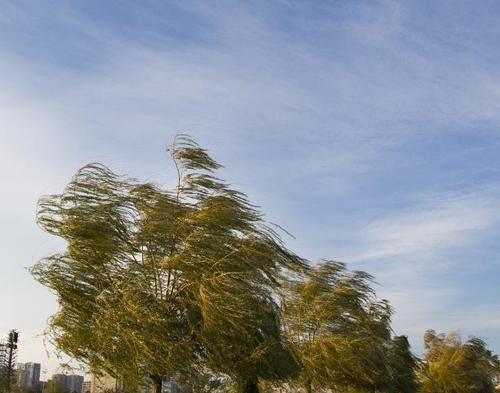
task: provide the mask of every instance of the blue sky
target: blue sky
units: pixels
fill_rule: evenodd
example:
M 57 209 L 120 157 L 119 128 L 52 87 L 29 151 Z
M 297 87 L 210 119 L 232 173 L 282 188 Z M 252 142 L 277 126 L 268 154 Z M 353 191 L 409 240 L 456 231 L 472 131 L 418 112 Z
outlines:
M 50 374 L 58 365 L 54 355 L 47 360 L 41 337 L 48 317 L 56 310 L 55 297 L 33 280 L 25 268 L 62 244 L 44 233 L 35 224 L 35 205 L 39 195 L 60 191 L 79 167 L 90 161 L 100 161 L 116 171 L 167 185 L 172 184 L 174 174 L 164 148 L 178 132 L 189 133 L 226 167 L 221 175 L 261 206 L 268 219 L 287 228 L 296 238 L 286 238 L 289 248 L 314 261 L 324 258 L 346 261 L 352 269 L 365 269 L 376 276 L 378 295 L 389 299 L 395 307 L 394 326 L 396 333 L 409 335 L 416 353 L 422 352 L 422 334 L 429 328 L 444 332 L 453 330 L 482 337 L 495 350 L 500 353 L 500 246 L 500 46 L 500 3 L 492 1 L 234 1 L 0 1 L 0 177 L 4 185 L 0 198 L 2 208 L 1 243 L 0 333 L 15 327 L 21 330 L 20 361 L 42 361 Z

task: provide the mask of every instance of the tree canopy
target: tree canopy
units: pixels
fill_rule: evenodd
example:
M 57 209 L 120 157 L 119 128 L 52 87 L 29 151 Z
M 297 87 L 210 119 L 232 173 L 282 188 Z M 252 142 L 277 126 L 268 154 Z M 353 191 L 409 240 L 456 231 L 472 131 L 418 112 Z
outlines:
M 432 330 L 428 330 L 425 335 L 424 340 L 426 352 L 423 360 L 422 371 L 422 393 L 492 393 L 496 391 L 492 380 L 500 371 L 500 363 L 498 357 L 488 350 L 484 342 L 473 336 L 463 343 L 458 333 L 438 334 Z
M 169 189 L 117 175 L 101 164 L 91 163 L 80 169 L 62 193 L 43 197 L 39 201 L 38 222 L 47 232 L 65 239 L 67 248 L 40 261 L 31 269 L 35 277 L 56 293 L 60 310 L 51 318 L 49 332 L 58 348 L 96 370 L 102 370 L 133 383 L 149 375 L 158 386 L 160 376 L 168 372 L 181 372 L 202 363 L 213 370 L 227 374 L 245 391 L 256 391 L 258 378 L 285 378 L 296 372 L 297 366 L 282 340 L 276 290 L 288 271 L 299 271 L 306 268 L 305 262 L 286 248 L 275 230 L 264 222 L 261 212 L 241 192 L 234 190 L 214 174 L 221 166 L 186 135 L 177 137 L 170 151 L 175 165 L 178 180 L 175 188 Z
M 350 387 L 354 387 L 360 390 L 373 391 L 388 386 L 389 373 L 386 357 L 387 346 L 391 336 L 390 323 L 391 309 L 386 301 L 376 299 L 371 285 L 372 277 L 366 273 L 361 271 L 349 272 L 343 263 L 326 261 L 315 266 L 304 279 L 292 281 L 285 292 L 284 307 L 285 333 L 302 367 L 298 382 L 310 392 L 315 388 L 327 387 L 336 391 L 344 391 Z
M 61 193 L 42 197 L 38 205 L 37 221 L 46 232 L 64 239 L 66 248 L 41 260 L 31 269 L 35 278 L 55 293 L 60 307 L 50 320 L 48 332 L 57 348 L 87 365 L 95 373 L 105 373 L 123 380 L 126 387 L 133 388 L 151 378 L 155 393 L 160 393 L 162 376 L 169 374 L 188 382 L 193 392 L 225 391 L 229 382 L 238 393 L 258 393 L 260 387 L 286 382 L 310 392 L 327 389 L 337 392 L 434 393 L 492 393 L 492 377 L 499 369 L 499 361 L 477 337 L 462 343 L 457 335 L 438 335 L 430 330 L 425 337 L 426 353 L 417 382 L 415 370 L 419 365 L 405 336 L 394 336 L 390 326 L 392 311 L 388 302 L 375 297 L 372 277 L 363 271 L 349 271 L 343 263 L 324 260 L 314 266 L 287 249 L 275 227 L 265 222 L 261 211 L 242 194 L 216 175 L 221 166 L 188 136 L 179 135 L 170 149 L 177 181 L 172 189 L 118 175 L 102 164 L 92 163 L 80 168 Z
M 387 390 L 388 393 L 416 393 L 420 387 L 417 372 L 420 365 L 419 359 L 411 352 L 410 344 L 406 336 L 394 336 L 389 345 L 387 356 L 387 362 L 390 373 L 390 377 L 389 386 Z

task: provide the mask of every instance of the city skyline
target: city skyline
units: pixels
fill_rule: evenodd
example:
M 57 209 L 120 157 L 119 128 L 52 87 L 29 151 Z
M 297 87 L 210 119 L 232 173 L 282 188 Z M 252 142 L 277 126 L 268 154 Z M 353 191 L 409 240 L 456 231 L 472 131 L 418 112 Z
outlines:
M 23 389 L 26 388 L 34 388 L 42 383 L 46 383 L 50 380 L 60 383 L 70 393 L 82 393 L 82 385 L 84 382 L 84 375 L 71 374 L 67 373 L 63 374 L 54 374 L 49 378 L 41 379 L 42 364 L 35 362 L 17 362 L 15 366 L 15 377 L 17 386 Z

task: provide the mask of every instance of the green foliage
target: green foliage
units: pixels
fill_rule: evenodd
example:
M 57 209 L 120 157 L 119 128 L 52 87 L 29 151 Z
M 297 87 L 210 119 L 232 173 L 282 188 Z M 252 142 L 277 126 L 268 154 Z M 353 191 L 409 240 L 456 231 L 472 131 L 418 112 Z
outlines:
M 387 302 L 377 300 L 371 288 L 371 276 L 363 272 L 349 272 L 343 263 L 326 261 L 318 265 L 302 280 L 293 281 L 284 295 L 284 317 L 287 337 L 302 367 L 298 382 L 309 391 L 322 387 L 340 391 L 355 388 L 360 391 L 372 391 L 388 387 L 389 371 L 386 359 L 386 346 L 390 338 L 390 322 L 391 310 Z
M 46 382 L 42 383 L 40 383 L 34 386 L 19 388 L 21 387 L 16 386 L 17 390 L 18 393 L 42 393 L 42 391 L 45 392 L 45 386 L 42 385 Z
M 388 393 L 416 393 L 419 388 L 418 378 L 416 373 L 419 365 L 419 360 L 412 354 L 409 342 L 406 336 L 395 336 L 392 340 L 390 344 L 387 356 L 388 367 L 391 375 Z
M 426 352 L 421 372 L 423 381 L 421 393 L 494 393 L 493 377 L 500 372 L 500 363 L 497 356 L 487 349 L 483 340 L 473 337 L 463 344 L 458 334 L 452 333 L 447 335 L 437 334 L 430 329 L 425 335 L 424 340 Z
M 57 381 L 51 380 L 49 380 L 45 389 L 44 388 L 44 393 L 69 393 L 69 390 L 67 389 L 61 384 Z
M 25 389 L 21 389 L 17 384 L 13 383 L 12 383 L 10 387 L 10 392 L 8 389 L 7 391 L 7 386 L 5 385 L 5 381 L 3 381 L 3 384 L 0 384 L 0 393 L 25 393 Z M 0 375 L 0 382 L 2 378 Z M 35 393 L 40 393 L 38 392 L 37 392 Z
M 279 237 L 263 220 L 259 211 L 248 202 L 245 195 L 231 188 L 214 174 L 221 167 L 201 148 L 186 136 L 178 136 L 171 150 L 178 176 L 178 184 L 174 189 L 166 190 L 156 185 L 118 176 L 101 164 L 89 164 L 79 170 L 62 193 L 43 197 L 39 200 L 38 223 L 48 232 L 64 239 L 68 245 L 64 252 L 51 255 L 37 263 L 31 270 L 36 279 L 53 290 L 58 298 L 60 308 L 50 321 L 49 332 L 58 349 L 96 369 L 122 377 L 130 387 L 148 375 L 157 376 L 198 367 L 207 367 L 214 372 L 228 375 L 240 384 L 254 383 L 258 378 L 279 379 L 293 375 L 297 366 L 282 340 L 276 293 L 287 272 L 306 269 L 305 262 L 285 248 Z
M 3 393 L 8 391 L 7 374 L 2 370 L 0 370 L 0 393 Z
M 193 369 L 186 370 L 177 376 L 176 375 L 175 381 L 185 389 L 189 393 L 229 393 L 231 388 L 231 381 L 224 374 L 216 374 L 207 369 Z

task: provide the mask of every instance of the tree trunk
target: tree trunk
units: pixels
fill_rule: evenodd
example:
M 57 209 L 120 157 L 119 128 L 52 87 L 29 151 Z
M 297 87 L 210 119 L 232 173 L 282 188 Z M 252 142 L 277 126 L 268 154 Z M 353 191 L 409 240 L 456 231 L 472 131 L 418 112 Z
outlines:
M 152 381 L 152 393 L 161 393 L 162 391 L 162 377 L 157 375 L 151 375 L 150 377 Z
M 305 387 L 306 393 L 312 393 L 312 382 L 311 380 L 307 380 L 305 384 Z
M 257 384 L 257 379 L 247 379 L 240 381 L 238 384 L 238 389 L 239 393 L 259 393 L 258 382 Z

